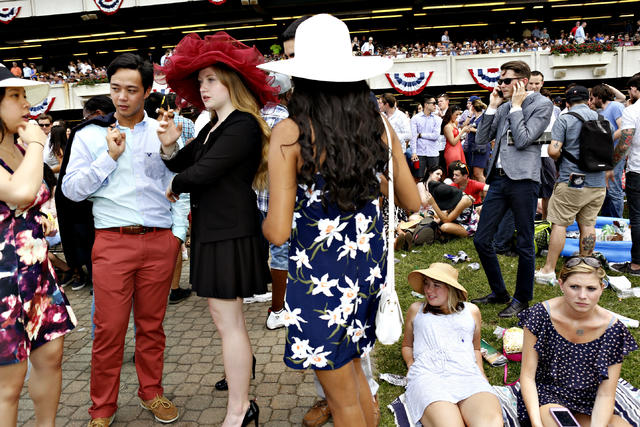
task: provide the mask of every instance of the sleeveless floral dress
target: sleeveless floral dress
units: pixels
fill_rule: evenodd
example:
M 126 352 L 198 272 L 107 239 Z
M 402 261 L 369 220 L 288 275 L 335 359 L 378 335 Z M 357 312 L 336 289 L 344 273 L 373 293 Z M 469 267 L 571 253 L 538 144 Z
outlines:
M 377 198 L 373 199 L 357 212 L 341 212 L 336 205 L 321 206 L 324 181 L 320 175 L 316 175 L 316 183 L 310 189 L 305 185 L 298 185 L 289 253 L 289 264 L 284 316 L 287 332 L 284 360 L 289 367 L 296 369 L 308 368 L 326 370 L 339 368 L 355 358 L 367 355 L 372 349 L 375 342 L 375 318 L 379 300 L 378 293 L 386 277 L 386 242 L 384 238 L 384 225 Z
M 40 206 L 51 196 L 48 188 L 43 182 L 34 201 L 28 207 L 16 207 L 0 201 L 0 232 L 4 240 L 0 243 L 0 365 L 8 365 L 26 360 L 31 352 L 42 345 L 71 331 L 77 323 L 75 316 L 63 291 L 57 284 L 53 268 L 48 259 L 48 251 L 41 221 Z M 12 174 L 12 170 L 0 159 L 0 165 Z

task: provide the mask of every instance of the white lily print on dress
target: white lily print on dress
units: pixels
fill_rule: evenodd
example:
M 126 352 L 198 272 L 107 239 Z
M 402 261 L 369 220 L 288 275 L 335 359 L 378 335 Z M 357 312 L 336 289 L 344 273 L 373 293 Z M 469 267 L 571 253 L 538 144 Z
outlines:
M 365 253 L 368 253 L 370 250 L 370 239 L 374 237 L 374 233 L 358 233 L 356 241 L 357 243 L 358 249 L 359 249 Z
M 311 205 L 312 203 L 321 201 L 320 200 L 320 196 L 322 195 L 322 191 L 320 190 L 315 190 L 315 184 L 310 187 L 312 188 L 310 188 L 305 184 L 300 184 L 300 186 L 305 192 L 308 198 L 306 205 L 307 207 Z
M 358 287 L 357 278 L 355 283 L 347 276 L 345 276 L 345 280 L 349 286 L 343 287 L 338 286 L 338 288 L 342 293 L 342 297 L 340 298 L 341 304 L 346 304 L 350 303 L 357 298 L 359 290 L 359 285 Z
M 325 346 L 318 346 L 315 350 L 311 349 L 306 360 L 303 364 L 303 367 L 306 368 L 312 365 L 317 368 L 322 368 L 327 366 L 327 361 L 326 356 L 332 353 L 329 351 L 323 352 Z
M 362 358 L 367 357 L 370 353 L 372 351 L 374 342 L 371 342 L 361 349 L 362 352 L 361 357 Z
M 378 264 L 377 264 L 372 269 L 370 266 L 370 271 L 369 276 L 364 280 L 368 282 L 369 282 L 370 285 L 373 285 L 374 280 L 382 278 L 380 268 Z
M 352 323 L 347 329 L 347 333 L 351 338 L 354 343 L 358 342 L 362 338 L 366 337 L 365 329 L 369 326 L 365 323 L 365 325 L 362 325 L 361 321 L 355 318 Z M 355 322 L 355 327 L 354 325 Z
M 292 220 L 292 230 L 297 228 L 297 222 L 296 224 L 297 219 L 302 217 L 303 216 L 299 213 L 294 211 L 293 217 Z
M 306 323 L 308 322 L 301 317 L 300 318 L 301 308 L 296 308 L 292 311 L 289 306 L 287 302 L 285 301 L 284 311 L 283 316 L 283 323 L 287 326 L 295 325 L 300 332 L 302 332 L 302 329 L 300 323 Z
M 338 279 L 329 280 L 328 273 L 326 273 L 319 279 L 310 274 L 310 277 L 314 286 L 312 291 L 312 295 L 316 295 L 321 293 L 329 297 L 333 296 L 330 288 L 338 286 Z
M 348 234 L 345 237 L 344 243 L 339 249 L 340 253 L 337 259 L 339 260 L 344 257 L 348 255 L 350 258 L 355 259 L 358 247 L 357 242 L 353 241 L 349 239 Z
M 342 326 L 345 324 L 345 320 L 343 317 L 342 307 L 338 306 L 333 310 L 326 310 L 324 314 L 318 317 L 323 320 L 327 320 L 328 322 L 327 326 L 328 328 L 334 325 L 338 325 Z
M 296 262 L 296 268 L 300 268 L 304 265 L 307 269 L 312 269 L 312 266 L 310 265 L 308 256 L 306 255 L 306 251 L 303 249 L 301 252 L 298 248 L 294 248 L 296 249 L 296 255 L 291 256 L 290 259 Z
M 361 213 L 357 213 L 355 217 L 356 225 L 356 229 L 358 233 L 362 233 L 366 231 L 370 224 L 372 220 L 372 217 L 368 217 Z
M 343 241 L 343 236 L 339 233 L 346 227 L 347 223 L 345 222 L 340 225 L 340 216 L 338 216 L 334 219 L 320 219 L 318 222 L 319 235 L 314 239 L 314 242 L 319 242 L 327 239 L 327 247 L 330 247 L 334 237 L 336 240 Z
M 306 359 L 308 356 L 311 349 L 309 345 L 309 340 L 301 340 L 297 337 L 293 336 L 294 343 L 291 344 L 291 351 L 293 352 L 292 359 Z

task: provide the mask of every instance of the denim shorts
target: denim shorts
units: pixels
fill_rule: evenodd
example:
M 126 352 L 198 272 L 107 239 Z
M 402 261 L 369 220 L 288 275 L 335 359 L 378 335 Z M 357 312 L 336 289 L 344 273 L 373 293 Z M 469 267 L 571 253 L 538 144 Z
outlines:
M 276 246 L 270 243 L 270 253 L 271 257 L 270 268 L 278 270 L 288 270 L 289 256 L 288 258 L 289 246 L 289 241 L 280 246 Z

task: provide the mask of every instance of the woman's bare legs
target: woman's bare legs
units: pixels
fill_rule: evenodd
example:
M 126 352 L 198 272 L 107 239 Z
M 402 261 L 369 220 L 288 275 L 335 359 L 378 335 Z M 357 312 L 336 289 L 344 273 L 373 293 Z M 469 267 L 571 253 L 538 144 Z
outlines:
M 0 366 L 0 427 L 15 427 L 17 423 L 18 404 L 25 377 L 27 370 L 27 360 L 15 364 Z
M 222 348 L 224 368 L 229 390 L 226 416 L 222 425 L 224 427 L 236 427 L 241 425 L 249 405 L 248 396 L 252 362 L 252 351 L 245 323 L 244 314 L 242 310 L 243 298 L 237 298 L 232 300 L 209 298 L 208 303 L 210 313 L 222 340 Z
M 473 171 L 474 177 L 475 180 L 481 182 L 481 183 L 485 183 L 486 179 L 484 175 L 484 169 L 479 167 L 473 167 Z
M 420 420 L 424 427 L 464 427 L 464 422 L 459 407 L 454 403 L 442 401 L 436 401 L 427 406 Z
M 557 407 L 562 408 L 562 406 L 557 404 L 548 404 L 540 407 L 540 411 L 543 424 L 546 427 L 556 427 L 557 424 L 551 415 L 549 409 L 553 407 Z M 607 426 L 616 427 L 632 427 L 629 423 L 620 417 L 616 415 L 612 415 L 612 416 Z M 589 427 L 591 424 L 591 416 L 584 414 L 572 412 L 572 413 L 578 422 L 582 427 Z
M 336 427 L 373 427 L 373 401 L 369 387 L 361 367 L 359 359 L 354 359 L 338 369 L 332 370 L 315 370 L 316 375 L 322 386 Z
M 59 337 L 47 343 L 32 351 L 30 355 L 30 359 L 32 366 L 28 387 L 30 396 L 34 403 L 34 408 L 36 419 L 36 425 L 40 427 L 51 426 L 55 426 L 55 420 L 61 392 L 62 374 L 63 337 Z
M 487 392 L 480 392 L 473 395 L 462 401 L 457 403 L 464 421 L 467 426 L 474 427 L 499 427 L 503 425 L 503 420 L 501 407 L 498 399 L 494 394 Z

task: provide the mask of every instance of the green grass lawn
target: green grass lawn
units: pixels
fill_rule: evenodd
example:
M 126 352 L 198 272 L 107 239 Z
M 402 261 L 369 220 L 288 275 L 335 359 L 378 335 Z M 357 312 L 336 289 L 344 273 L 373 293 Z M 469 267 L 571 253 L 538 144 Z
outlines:
M 402 308 L 405 313 L 410 304 L 419 299 L 411 296 L 411 289 L 407 281 L 408 274 L 415 269 L 426 268 L 433 262 L 447 262 L 443 257 L 444 253 L 455 254 L 462 249 L 472 258 L 471 262 L 479 262 L 472 239 L 457 239 L 445 244 L 435 244 L 416 248 L 413 252 L 396 251 L 396 258 L 400 260 L 396 265 L 396 288 Z M 379 373 L 391 373 L 406 375 L 407 369 L 401 354 L 401 340 L 393 346 L 385 346 L 378 343 L 375 349 L 375 364 Z M 479 307 L 482 313 L 482 337 L 500 351 L 503 343 L 492 334 L 497 325 L 506 328 L 517 325 L 517 318 L 509 319 L 501 319 L 496 315 L 505 305 L 488 305 Z M 483 268 L 474 272 L 468 267 L 469 261 L 455 265 L 459 272 L 459 282 L 467 289 L 470 299 L 486 295 L 490 291 Z M 619 300 L 613 290 L 605 289 L 600 301 L 601 306 L 623 315 L 636 319 L 640 318 L 640 299 L 634 298 Z M 380 387 L 378 394 L 382 417 L 381 426 L 394 426 L 393 416 L 386 406 L 404 391 L 403 387 L 393 386 L 383 381 L 379 381 Z M 621 376 L 637 387 L 640 386 L 640 351 L 634 351 L 624 360 Z M 509 293 L 513 294 L 517 269 L 517 257 L 498 256 Z M 560 288 L 543 285 L 535 285 L 533 304 L 560 295 Z M 503 385 L 503 367 L 491 367 L 485 362 L 484 366 L 485 372 L 492 385 Z M 520 363 L 509 362 L 509 380 L 513 381 L 518 378 Z M 632 335 L 640 344 L 640 329 L 631 329 Z M 544 265 L 545 257 L 536 257 L 537 269 Z M 633 286 L 640 286 L 640 278 L 629 277 Z

